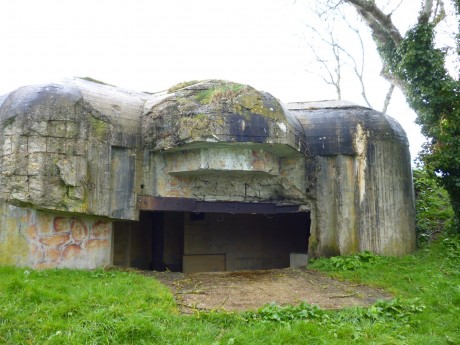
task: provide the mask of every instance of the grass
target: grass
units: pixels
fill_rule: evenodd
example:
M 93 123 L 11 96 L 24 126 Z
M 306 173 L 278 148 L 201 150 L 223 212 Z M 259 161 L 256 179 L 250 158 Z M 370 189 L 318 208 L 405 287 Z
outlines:
M 460 244 L 459 238 L 445 238 L 433 243 L 429 246 L 419 250 L 415 255 L 398 258 L 382 258 L 373 262 L 363 264 L 361 268 L 354 270 L 349 270 L 331 266 L 331 260 L 318 260 L 312 267 L 331 272 L 336 278 L 356 281 L 383 288 L 397 296 L 403 301 L 412 301 L 416 300 L 418 305 L 423 307 L 423 312 L 418 313 L 411 318 L 411 322 L 401 335 L 406 334 L 404 344 L 460 344 L 460 324 L 458 320 L 460 313 Z
M 245 87 L 245 85 L 228 82 L 220 82 L 220 83 L 208 89 L 200 91 L 195 96 L 197 101 L 202 104 L 219 104 L 223 98 L 228 100 L 232 99 L 239 95 Z
M 171 87 L 166 91 L 169 93 L 173 93 L 178 90 L 198 83 L 200 82 L 196 80 L 191 80 L 193 81 L 187 81 L 181 82 Z
M 8 267 L 0 267 L 0 343 L 11 344 L 302 344 L 434 344 L 460 344 L 460 270 L 460 242 L 457 238 L 438 241 L 414 255 L 398 258 L 381 258 L 368 253 L 339 259 L 320 259 L 310 266 L 325 271 L 340 279 L 347 279 L 385 288 L 397 297 L 390 302 L 379 302 L 369 308 L 350 308 L 339 311 L 325 311 L 305 303 L 295 306 L 268 305 L 257 311 L 237 314 L 229 313 L 199 313 L 188 316 L 179 313 L 171 293 L 162 285 L 150 277 L 145 277 L 133 271 L 103 270 L 88 271 L 68 270 L 49 270 L 39 271 Z

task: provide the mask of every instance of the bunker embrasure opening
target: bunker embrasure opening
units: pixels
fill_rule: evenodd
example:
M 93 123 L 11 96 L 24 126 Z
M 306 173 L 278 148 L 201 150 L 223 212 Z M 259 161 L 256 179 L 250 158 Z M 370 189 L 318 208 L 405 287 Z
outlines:
M 146 270 L 192 272 L 232 271 L 269 269 L 290 267 L 293 260 L 297 266 L 304 257 L 305 265 L 310 227 L 310 212 L 266 214 L 240 214 L 209 212 L 142 211 L 139 222 L 115 222 L 114 230 L 113 264 L 118 266 L 133 267 Z

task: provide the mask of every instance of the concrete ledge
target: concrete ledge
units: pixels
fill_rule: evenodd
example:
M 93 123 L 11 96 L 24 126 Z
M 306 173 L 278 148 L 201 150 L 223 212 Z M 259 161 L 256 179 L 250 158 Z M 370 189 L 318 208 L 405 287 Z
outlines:
M 306 253 L 290 253 L 290 267 L 292 268 L 303 267 L 307 266 L 308 262 L 308 254 Z

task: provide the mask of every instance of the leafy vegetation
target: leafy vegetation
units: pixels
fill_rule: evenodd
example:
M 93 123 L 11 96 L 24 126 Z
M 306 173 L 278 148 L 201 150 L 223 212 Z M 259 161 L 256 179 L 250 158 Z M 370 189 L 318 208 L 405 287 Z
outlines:
M 368 253 L 347 257 L 315 260 L 311 267 L 328 272 L 339 279 L 347 279 L 384 288 L 396 296 L 390 301 L 380 301 L 368 308 L 356 307 L 339 310 L 322 310 L 305 302 L 295 306 L 266 305 L 258 310 L 243 313 L 199 312 L 193 315 L 180 315 L 170 291 L 155 280 L 132 271 L 104 270 L 87 271 L 69 270 L 49 270 L 39 271 L 8 267 L 0 267 L 0 343 L 13 344 L 97 344 L 101 343 L 142 344 L 347 344 L 351 342 L 363 344 L 456 344 L 460 342 L 458 318 L 460 311 L 460 240 L 453 237 L 437 240 L 414 255 L 398 258 L 381 257 Z
M 419 245 L 429 242 L 452 227 L 451 221 L 453 217 L 453 211 L 450 202 L 448 193 L 443 188 L 439 186 L 438 179 L 434 174 L 423 167 L 419 167 L 413 170 L 414 183 L 416 207 L 416 230 Z
M 324 318 L 325 312 L 317 306 L 303 302 L 296 306 L 282 306 L 272 303 L 262 307 L 256 311 L 249 311 L 243 315 L 246 321 L 251 322 L 267 321 L 270 322 L 288 322 L 300 320 L 308 320 Z
M 429 140 L 421 157 L 429 168 L 441 175 L 441 182 L 449 194 L 457 222 L 460 221 L 460 89 L 460 82 L 450 76 L 445 67 L 445 53 L 435 48 L 434 33 L 434 24 L 424 23 L 415 27 L 407 33 L 401 45 L 391 54 L 387 53 L 393 64 L 393 73 L 403 80 L 406 86 L 406 98 L 409 104 L 418 114 L 418 122 L 421 126 L 423 134 L 427 136 Z
M 323 265 L 319 266 L 322 270 L 327 271 L 335 271 L 339 270 L 346 271 L 355 270 L 363 268 L 370 267 L 378 262 L 383 263 L 387 262 L 389 258 L 381 256 L 378 256 L 368 251 L 364 251 L 350 256 L 339 256 L 330 258 L 326 261 L 322 261 Z
M 460 310 L 460 241 L 458 237 L 452 237 L 439 240 L 420 250 L 417 254 L 400 258 L 387 257 L 379 259 L 367 267 L 350 270 L 335 269 L 331 263 L 331 259 L 318 259 L 312 265 L 313 267 L 330 272 L 334 276 L 341 279 L 347 279 L 384 288 L 398 297 L 387 305 L 383 310 L 391 310 L 396 319 L 400 316 L 405 320 L 399 330 L 405 339 L 388 338 L 388 343 L 417 344 L 457 344 L 460 340 L 459 326 L 457 320 Z M 384 332 L 392 328 L 386 311 L 382 311 L 383 318 L 378 316 L 379 322 L 384 322 L 385 326 Z M 366 310 L 359 309 L 358 313 L 371 313 L 375 309 L 379 310 L 384 302 L 380 302 Z M 348 311 L 342 311 L 339 319 L 346 320 Z M 353 318 L 357 317 L 356 312 L 352 312 Z
M 261 308 L 255 312 L 249 312 L 244 314 L 249 322 L 278 322 L 286 324 L 293 321 L 316 322 L 319 326 L 328 328 L 329 332 L 333 332 L 337 333 L 341 328 L 345 328 L 351 324 L 355 326 L 351 339 L 356 340 L 360 339 L 364 334 L 361 330 L 371 324 L 385 324 L 398 322 L 410 327 L 417 326 L 418 323 L 413 316 L 424 311 L 425 307 L 417 298 L 409 300 L 401 300 L 396 298 L 390 301 L 379 301 L 368 308 L 355 307 L 332 313 L 327 311 L 321 310 L 319 307 L 310 305 L 304 302 L 297 306 L 279 306 L 275 304 L 270 304 Z

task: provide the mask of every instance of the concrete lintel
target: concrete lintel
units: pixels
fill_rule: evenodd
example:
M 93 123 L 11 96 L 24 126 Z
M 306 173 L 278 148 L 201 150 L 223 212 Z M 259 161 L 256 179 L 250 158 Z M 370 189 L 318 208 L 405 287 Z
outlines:
M 289 213 L 300 212 L 300 205 L 277 205 L 274 203 L 260 203 L 238 202 L 221 202 L 219 201 L 213 202 L 197 200 L 192 198 L 156 197 L 150 196 L 138 196 L 138 206 L 141 211 L 170 211 L 193 212 L 204 212 L 227 213 L 238 214 L 236 213 L 249 214 L 266 214 Z

